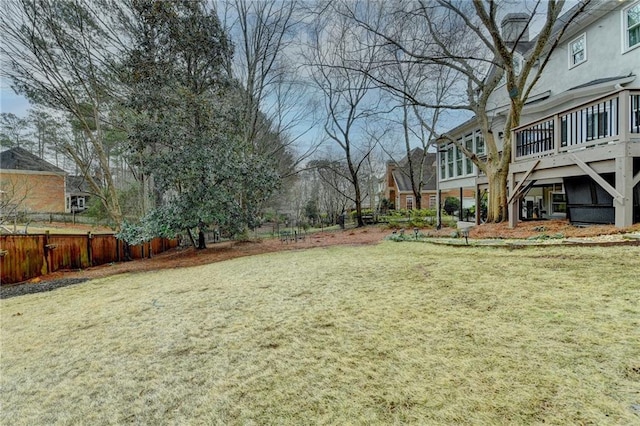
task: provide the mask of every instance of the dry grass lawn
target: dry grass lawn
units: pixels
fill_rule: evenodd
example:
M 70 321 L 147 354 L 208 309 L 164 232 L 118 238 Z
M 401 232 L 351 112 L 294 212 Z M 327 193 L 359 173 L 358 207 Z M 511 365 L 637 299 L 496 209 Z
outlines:
M 190 268 L 107 277 L 76 286 L 1 301 L 0 423 L 5 424 L 403 424 L 640 424 L 640 247 L 540 247 L 517 250 L 436 246 L 428 244 L 386 242 L 376 246 L 326 248 L 261 255 Z

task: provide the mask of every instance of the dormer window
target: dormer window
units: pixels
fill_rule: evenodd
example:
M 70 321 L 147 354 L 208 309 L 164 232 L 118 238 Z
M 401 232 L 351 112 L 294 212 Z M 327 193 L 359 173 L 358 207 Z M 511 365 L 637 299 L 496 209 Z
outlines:
M 515 77 L 519 76 L 522 70 L 524 63 L 524 59 L 520 56 L 516 54 L 514 54 L 512 58 L 512 66 Z M 506 84 L 506 79 L 507 75 L 506 70 L 505 70 L 498 85 L 499 86 Z
M 586 45 L 586 32 L 570 42 L 568 51 L 569 55 L 569 68 L 572 68 L 586 61 L 587 60 Z
M 640 46 L 640 0 L 622 11 L 623 27 L 624 31 L 623 38 L 624 42 L 623 49 L 623 53 L 634 48 Z

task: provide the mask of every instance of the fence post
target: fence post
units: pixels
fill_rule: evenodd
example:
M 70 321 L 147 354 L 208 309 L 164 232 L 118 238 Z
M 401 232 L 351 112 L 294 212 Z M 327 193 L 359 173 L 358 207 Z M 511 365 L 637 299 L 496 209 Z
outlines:
M 91 239 L 92 239 L 91 232 L 92 231 L 88 231 L 87 234 L 87 250 L 89 266 L 93 266 L 93 257 Z
M 44 243 L 43 247 L 43 251 L 45 258 L 45 274 L 50 273 L 51 271 L 49 255 L 49 248 L 48 250 L 50 231 L 46 229 L 45 234 Z

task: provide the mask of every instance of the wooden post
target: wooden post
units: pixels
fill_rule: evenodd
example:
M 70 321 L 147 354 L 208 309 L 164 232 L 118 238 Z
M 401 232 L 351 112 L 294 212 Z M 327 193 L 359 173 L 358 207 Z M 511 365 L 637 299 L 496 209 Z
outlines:
M 557 114 L 553 116 L 554 124 L 553 134 L 554 146 L 554 155 L 558 155 L 560 151 L 561 139 L 562 139 L 561 124 L 561 117 Z M 567 134 L 569 130 L 567 127 Z M 567 125 L 568 127 L 568 122 Z
M 626 143 L 630 140 L 631 122 L 631 93 L 627 90 L 618 93 L 618 108 L 617 112 L 619 120 L 619 127 L 618 131 L 620 142 Z
M 478 184 L 476 182 L 475 189 L 475 223 L 476 225 L 480 225 L 481 219 L 481 203 L 480 188 Z
M 48 250 L 50 231 L 46 229 L 45 234 L 43 250 L 43 251 L 45 258 L 45 274 L 52 272 L 51 270 L 49 254 L 49 248 Z
M 93 266 L 93 257 L 91 240 L 92 238 L 90 230 L 88 233 L 87 231 L 87 256 L 89 265 L 87 266 Z
M 633 157 L 627 156 L 616 158 L 615 183 L 617 192 L 622 195 L 621 199 L 614 198 L 613 204 L 615 208 L 615 226 L 621 228 L 633 225 Z M 626 144 L 629 142 L 620 142 Z
M 442 191 L 439 188 L 437 191 L 436 204 L 437 204 L 436 221 L 436 229 L 441 229 L 442 225 L 441 204 Z

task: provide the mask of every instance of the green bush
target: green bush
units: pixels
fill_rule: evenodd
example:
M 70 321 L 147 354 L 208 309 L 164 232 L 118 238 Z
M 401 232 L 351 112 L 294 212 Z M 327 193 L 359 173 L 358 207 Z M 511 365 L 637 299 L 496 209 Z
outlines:
M 394 210 L 389 212 L 389 214 L 381 216 L 381 220 L 390 223 L 395 222 L 408 223 L 417 226 L 421 226 L 424 224 L 435 223 L 435 220 L 431 219 L 436 217 L 436 209 L 422 209 L 420 210 Z

